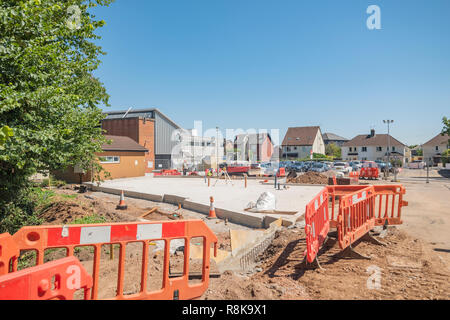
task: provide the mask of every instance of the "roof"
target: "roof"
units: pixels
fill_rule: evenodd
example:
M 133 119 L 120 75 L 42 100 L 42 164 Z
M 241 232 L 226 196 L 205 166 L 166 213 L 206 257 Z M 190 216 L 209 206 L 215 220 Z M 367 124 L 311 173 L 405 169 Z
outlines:
M 255 133 L 253 134 L 244 134 L 236 135 L 235 140 L 236 144 L 240 144 L 245 140 L 243 139 L 248 138 L 248 140 L 251 144 L 255 144 L 258 138 L 258 144 L 262 144 L 265 140 L 267 137 L 271 142 L 271 138 L 269 134 L 267 133 Z
M 449 143 L 449 140 L 450 138 L 448 134 L 442 136 L 440 132 L 439 134 L 427 142 L 422 145 L 432 146 L 445 145 Z
M 112 144 L 106 144 L 102 145 L 103 152 L 104 151 L 118 151 L 139 152 L 146 152 L 149 150 L 144 147 L 138 144 L 137 142 L 130 138 L 125 136 L 119 136 L 105 135 L 106 140 L 112 140 Z
M 145 108 L 143 109 L 131 109 L 115 111 L 103 112 L 105 113 L 102 113 L 106 115 L 105 119 L 116 119 L 125 118 L 123 117 L 126 113 L 126 118 L 132 118 L 136 117 L 145 118 L 155 118 L 153 115 L 154 112 L 158 113 L 160 116 L 164 118 L 169 122 L 175 127 L 178 129 L 182 128 L 181 127 L 168 117 L 159 110 L 160 109 L 154 108 Z
M 312 146 L 315 140 L 318 131 L 320 132 L 320 126 L 311 126 L 309 127 L 289 127 L 287 132 L 282 143 L 283 146 L 289 146 L 293 145 L 298 146 Z
M 396 145 L 406 146 L 402 143 L 388 134 L 375 134 L 372 138 L 370 135 L 364 134 L 366 135 L 359 135 L 350 140 L 343 144 L 343 146 L 386 146 L 389 144 L 388 141 L 388 137 L 390 137 L 390 144 L 395 146 Z
M 326 140 L 331 140 L 344 141 L 348 141 L 348 139 L 337 135 L 333 133 L 324 133 L 323 135 L 323 139 Z

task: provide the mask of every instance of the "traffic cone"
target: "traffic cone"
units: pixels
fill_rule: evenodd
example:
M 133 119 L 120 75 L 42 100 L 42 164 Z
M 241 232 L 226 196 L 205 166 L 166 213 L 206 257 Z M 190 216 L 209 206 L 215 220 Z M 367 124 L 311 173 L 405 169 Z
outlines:
M 215 211 L 214 204 L 214 200 L 212 196 L 210 198 L 210 207 L 208 219 L 216 219 L 217 217 Z
M 124 194 L 123 189 L 121 192 L 120 201 L 116 208 L 116 209 L 123 210 L 127 209 L 127 205 L 125 203 L 124 198 Z

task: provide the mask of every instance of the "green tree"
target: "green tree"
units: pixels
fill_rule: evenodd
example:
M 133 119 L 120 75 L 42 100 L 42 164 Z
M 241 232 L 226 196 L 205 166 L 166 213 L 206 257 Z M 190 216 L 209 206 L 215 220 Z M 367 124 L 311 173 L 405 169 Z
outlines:
M 341 148 L 335 144 L 333 143 L 329 143 L 331 144 L 326 145 L 326 154 L 327 156 L 331 156 L 337 158 L 341 158 Z
M 15 133 L 5 141 L 0 153 L 0 220 L 9 214 L 3 208 L 7 205 L 26 210 L 29 215 L 32 207 L 25 199 L 29 186 L 29 178 L 33 173 L 61 169 L 80 163 L 87 164 L 95 163 L 95 152 L 101 151 L 101 146 L 105 141 L 99 123 L 103 117 L 99 104 L 108 105 L 108 96 L 103 85 L 92 73 L 100 64 L 99 56 L 105 53 L 93 42 L 100 38 L 93 32 L 106 23 L 96 19 L 88 10 L 98 5 L 109 5 L 112 0 L 70 0 L 63 2 L 56 0 L 0 0 L 0 126 L 8 126 Z
M 443 121 L 444 126 L 441 133 L 443 135 L 448 135 L 450 137 L 450 121 L 450 117 L 448 120 L 447 117 L 443 117 L 442 121 Z M 449 139 L 447 145 L 448 148 L 450 145 L 450 138 Z
M 442 121 L 443 121 L 444 126 L 442 130 L 442 135 L 445 135 L 446 134 L 450 136 L 450 117 L 448 120 L 447 117 L 443 117 Z

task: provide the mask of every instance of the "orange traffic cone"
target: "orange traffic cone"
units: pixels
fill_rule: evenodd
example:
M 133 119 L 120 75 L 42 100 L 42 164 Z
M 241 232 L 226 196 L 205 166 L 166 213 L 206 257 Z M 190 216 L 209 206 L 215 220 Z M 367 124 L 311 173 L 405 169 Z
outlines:
M 127 209 L 127 205 L 125 203 L 124 198 L 124 194 L 123 189 L 121 192 L 120 201 L 116 208 L 116 209 L 123 210 Z
M 210 198 L 210 207 L 208 219 L 213 219 L 217 218 L 215 211 L 214 204 L 214 200 L 212 196 Z

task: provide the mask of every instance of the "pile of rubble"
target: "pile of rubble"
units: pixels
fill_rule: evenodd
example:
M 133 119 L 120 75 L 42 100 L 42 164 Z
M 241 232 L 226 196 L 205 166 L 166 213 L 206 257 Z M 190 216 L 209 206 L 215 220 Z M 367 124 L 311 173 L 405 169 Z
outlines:
M 305 173 L 300 175 L 294 178 L 287 178 L 287 183 L 292 183 L 311 184 L 320 184 L 324 185 L 328 184 L 328 178 L 326 175 L 316 172 L 307 172 Z

